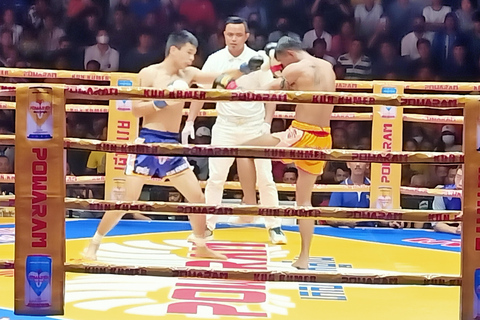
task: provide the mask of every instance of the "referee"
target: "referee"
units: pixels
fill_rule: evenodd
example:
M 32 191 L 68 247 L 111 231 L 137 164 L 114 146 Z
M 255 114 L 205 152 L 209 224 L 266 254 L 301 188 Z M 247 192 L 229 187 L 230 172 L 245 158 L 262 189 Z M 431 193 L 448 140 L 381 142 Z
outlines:
M 216 104 L 217 118 L 212 130 L 211 145 L 238 146 L 247 141 L 258 137 L 270 131 L 271 123 L 276 106 L 275 104 L 266 104 L 259 102 L 220 102 Z M 210 55 L 201 70 L 209 72 L 221 72 L 237 67 L 259 54 L 245 44 L 249 36 L 248 24 L 240 17 L 229 17 L 226 21 L 224 33 L 226 47 Z M 243 203 L 247 205 L 257 205 L 256 184 L 258 185 L 261 205 L 274 207 L 279 205 L 278 194 L 272 172 L 272 164 L 270 159 L 237 159 L 238 172 L 244 195 Z M 209 177 L 205 191 L 206 203 L 210 205 L 221 205 L 224 187 L 230 168 L 236 158 L 222 158 L 210 157 L 209 162 Z M 239 89 L 253 90 L 259 88 L 273 80 L 273 74 L 269 71 L 257 71 L 236 80 Z M 265 225 L 269 233 L 270 239 L 273 244 L 286 244 L 286 238 L 281 228 L 281 219 L 276 217 L 265 217 Z M 186 124 L 182 133 L 182 142 L 187 144 L 189 135 L 192 140 L 195 136 L 194 122 L 199 112 L 203 106 L 203 102 L 192 102 Z M 216 215 L 208 215 L 206 236 L 212 238 L 217 219 Z M 248 223 L 252 221 L 250 217 L 238 218 L 239 222 Z

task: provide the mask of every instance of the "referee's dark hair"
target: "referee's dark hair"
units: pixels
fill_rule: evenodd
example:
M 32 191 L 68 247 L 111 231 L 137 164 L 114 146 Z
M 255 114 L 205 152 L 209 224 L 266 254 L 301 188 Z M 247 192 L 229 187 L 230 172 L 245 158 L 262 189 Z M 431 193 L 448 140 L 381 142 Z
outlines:
M 166 45 L 165 57 L 166 56 L 168 56 L 170 52 L 170 47 L 174 46 L 179 49 L 185 45 L 185 44 L 189 43 L 196 47 L 198 47 L 198 41 L 196 37 L 191 33 L 185 30 L 181 30 L 181 31 L 171 33 L 168 38 Z
M 225 22 L 225 27 L 229 24 L 243 24 L 245 28 L 245 32 L 248 33 L 249 33 L 249 30 L 247 22 L 242 18 L 235 16 L 231 16 L 227 18 Z

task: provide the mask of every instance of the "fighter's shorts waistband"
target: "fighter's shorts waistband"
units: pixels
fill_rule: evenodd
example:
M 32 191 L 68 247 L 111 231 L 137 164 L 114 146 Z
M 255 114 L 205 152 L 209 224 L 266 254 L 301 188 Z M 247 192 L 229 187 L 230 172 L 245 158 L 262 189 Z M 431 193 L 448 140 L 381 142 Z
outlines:
M 142 128 L 139 133 L 139 137 L 154 137 L 160 139 L 171 139 L 179 141 L 180 137 L 180 134 L 176 132 L 163 131 L 146 128 Z
M 319 137 L 326 137 L 330 135 L 331 131 L 330 127 L 322 127 L 294 120 L 291 125 L 292 127 L 306 132 Z

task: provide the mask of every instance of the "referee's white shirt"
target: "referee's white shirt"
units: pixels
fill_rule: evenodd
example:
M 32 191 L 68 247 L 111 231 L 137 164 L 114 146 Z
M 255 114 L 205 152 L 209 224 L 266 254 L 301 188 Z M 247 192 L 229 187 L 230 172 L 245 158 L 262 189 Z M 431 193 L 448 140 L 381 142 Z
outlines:
M 244 51 L 237 57 L 232 56 L 226 47 L 217 51 L 209 56 L 203 66 L 202 70 L 209 72 L 222 72 L 233 69 L 239 68 L 242 63 L 247 62 L 254 56 L 259 54 L 256 51 L 244 45 Z M 218 102 L 216 106 L 218 116 L 225 117 L 247 117 L 264 118 L 265 114 L 264 104 L 260 102 Z M 261 90 L 263 86 L 269 83 L 273 80 L 273 74 L 269 71 L 257 71 L 241 77 L 236 80 L 239 89 L 250 90 Z

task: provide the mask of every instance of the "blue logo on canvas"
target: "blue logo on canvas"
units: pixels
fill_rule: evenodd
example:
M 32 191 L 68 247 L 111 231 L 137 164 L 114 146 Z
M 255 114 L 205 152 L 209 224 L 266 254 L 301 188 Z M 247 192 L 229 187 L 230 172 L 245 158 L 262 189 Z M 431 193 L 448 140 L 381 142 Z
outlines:
M 40 256 L 28 256 L 27 259 L 26 268 L 27 280 L 30 287 L 35 293 L 39 297 L 42 293 L 51 282 L 51 258 L 47 256 Z

